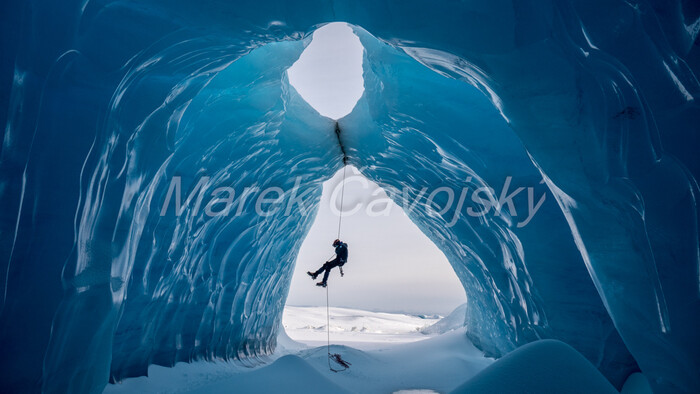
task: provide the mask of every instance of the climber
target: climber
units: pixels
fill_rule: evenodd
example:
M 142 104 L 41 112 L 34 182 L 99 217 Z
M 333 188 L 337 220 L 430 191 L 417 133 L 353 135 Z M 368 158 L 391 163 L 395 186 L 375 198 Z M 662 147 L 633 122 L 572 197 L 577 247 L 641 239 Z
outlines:
M 336 255 L 334 259 L 326 262 L 320 269 L 315 272 L 306 272 L 311 278 L 315 280 L 324 270 L 325 272 L 322 281 L 315 285 L 322 287 L 327 287 L 327 280 L 331 269 L 338 266 L 342 277 L 344 274 L 342 268 L 343 265 L 347 262 L 348 252 L 347 244 L 342 242 L 338 238 L 332 244 L 335 248 L 335 253 Z

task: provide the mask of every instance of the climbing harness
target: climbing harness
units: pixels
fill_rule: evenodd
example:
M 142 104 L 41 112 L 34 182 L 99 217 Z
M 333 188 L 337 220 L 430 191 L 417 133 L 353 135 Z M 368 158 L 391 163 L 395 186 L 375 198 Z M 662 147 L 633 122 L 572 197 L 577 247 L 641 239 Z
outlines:
M 341 355 L 336 353 L 331 354 L 330 349 L 330 320 L 329 297 L 329 291 L 326 285 L 327 321 L 327 342 L 328 364 L 330 371 L 335 372 L 339 372 L 347 370 L 352 365 L 348 362 L 342 359 Z M 344 198 L 344 192 L 346 175 L 347 161 L 347 156 L 344 148 L 340 140 L 340 130 L 338 124 L 336 123 L 335 132 L 343 154 L 343 176 L 341 192 L 341 200 L 340 204 L 338 228 L 337 239 L 340 239 Z M 342 368 L 334 368 L 331 363 L 333 361 Z M 340 268 L 341 276 L 343 276 L 342 266 Z

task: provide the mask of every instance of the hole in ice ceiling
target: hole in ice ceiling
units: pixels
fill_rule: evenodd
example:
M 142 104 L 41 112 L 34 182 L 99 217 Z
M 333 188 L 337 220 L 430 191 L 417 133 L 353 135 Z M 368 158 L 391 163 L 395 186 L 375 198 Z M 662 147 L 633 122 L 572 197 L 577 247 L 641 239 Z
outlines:
M 343 269 L 346 276 L 342 277 L 337 268 L 332 268 L 328 281 L 331 311 L 331 336 L 333 343 L 350 345 L 354 347 L 372 347 L 380 344 L 408 342 L 428 338 L 420 330 L 437 322 L 438 315 L 445 316 L 466 301 L 465 290 L 445 256 L 431 240 L 425 236 L 400 207 L 390 200 L 382 188 L 362 175 L 350 165 L 347 169 L 341 239 L 348 244 L 349 258 Z M 287 333 L 292 339 L 312 345 L 326 344 L 326 290 L 315 285 L 321 278 L 314 280 L 307 275 L 307 271 L 315 271 L 334 254 L 332 244 L 338 232 L 338 211 L 343 174 L 341 169 L 330 179 L 324 183 L 320 206 L 316 219 L 299 251 L 283 317 L 283 324 Z M 460 324 L 465 315 L 462 310 Z
M 362 59 L 364 50 L 359 39 L 348 24 L 340 22 L 336 22 L 325 25 L 314 32 L 312 41 L 293 65 L 288 70 L 289 82 L 305 100 L 322 115 L 334 119 L 338 119 L 350 113 L 363 93 Z

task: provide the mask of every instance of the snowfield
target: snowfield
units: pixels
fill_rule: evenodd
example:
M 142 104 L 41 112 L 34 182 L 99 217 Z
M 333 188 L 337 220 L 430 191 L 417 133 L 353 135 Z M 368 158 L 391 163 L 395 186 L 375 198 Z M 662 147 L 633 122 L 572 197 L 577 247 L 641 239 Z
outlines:
M 332 343 L 340 345 L 345 345 L 364 350 L 369 350 L 404 343 L 419 341 L 429 338 L 422 332 L 442 319 L 441 316 L 420 317 L 415 315 L 366 311 L 355 309 L 330 307 L 330 332 Z M 298 342 L 311 346 L 327 345 L 327 316 L 325 307 L 310 307 L 286 306 L 283 315 L 283 326 L 288 336 Z

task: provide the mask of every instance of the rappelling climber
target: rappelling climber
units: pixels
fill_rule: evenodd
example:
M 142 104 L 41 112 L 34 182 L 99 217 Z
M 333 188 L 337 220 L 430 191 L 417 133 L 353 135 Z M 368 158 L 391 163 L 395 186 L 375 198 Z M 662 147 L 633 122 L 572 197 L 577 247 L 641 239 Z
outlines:
M 342 277 L 344 274 L 342 268 L 343 265 L 347 262 L 348 252 L 347 244 L 342 242 L 338 238 L 332 244 L 335 248 L 335 253 L 336 255 L 334 259 L 326 262 L 320 269 L 315 272 L 306 272 L 311 278 L 315 280 L 321 273 L 325 271 L 322 281 L 315 285 L 322 287 L 327 287 L 327 280 L 331 269 L 338 266 Z

